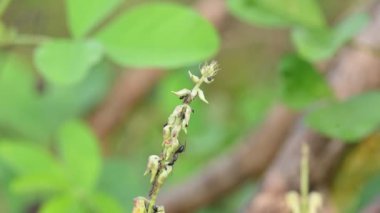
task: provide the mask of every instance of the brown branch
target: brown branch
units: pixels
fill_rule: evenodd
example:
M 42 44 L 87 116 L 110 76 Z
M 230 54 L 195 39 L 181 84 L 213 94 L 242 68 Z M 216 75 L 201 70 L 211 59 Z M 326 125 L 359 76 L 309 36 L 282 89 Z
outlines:
M 164 73 L 160 70 L 154 69 L 147 69 L 145 70 L 130 70 L 122 73 L 119 77 L 103 103 L 90 118 L 89 121 L 92 127 L 92 128 L 101 139 L 104 139 L 116 124 L 122 119 L 124 115 L 131 111 L 138 101 L 146 94 L 161 77 Z
M 286 142 L 283 149 L 271 166 L 265 176 L 259 193 L 253 200 L 249 208 L 249 212 L 287 212 L 284 200 L 284 196 L 288 190 L 298 189 L 299 177 L 300 147 L 303 142 L 308 142 L 310 146 L 310 170 L 311 168 L 310 181 L 312 186 L 320 186 L 324 184 L 332 174 L 335 167 L 343 155 L 346 145 L 336 140 L 331 140 L 305 127 L 301 119 L 292 134 Z M 367 48 L 370 46 L 378 47 L 380 43 L 378 37 L 380 34 L 380 3 L 377 3 L 373 11 L 373 16 L 371 22 L 355 40 L 354 45 L 346 48 L 340 52 L 335 61 L 333 66 L 329 69 L 328 78 L 337 97 L 342 100 L 367 90 L 375 89 L 380 87 L 380 61 L 376 51 Z
M 207 166 L 201 172 L 184 183 L 173 188 L 162 194 L 159 198 L 159 203 L 163 204 L 168 212 L 191 212 L 198 208 L 207 204 L 221 197 L 246 181 L 249 177 L 260 175 L 271 161 L 292 127 L 297 116 L 284 106 L 278 105 L 270 111 L 268 116 L 259 129 L 255 131 L 240 143 L 240 146 L 228 154 L 216 159 Z
M 107 136 L 113 129 L 134 107 L 152 88 L 159 79 L 163 76 L 164 72 L 163 70 L 155 69 L 147 69 L 143 70 L 132 70 L 122 73 L 117 80 L 102 104 L 94 112 L 89 119 L 89 122 L 92 128 L 99 138 L 104 141 Z M 218 28 L 222 28 L 223 21 L 226 15 L 224 1 L 214 0 L 201 0 L 194 6 L 199 10 L 201 14 Z M 107 145 L 105 141 L 102 146 L 107 150 Z

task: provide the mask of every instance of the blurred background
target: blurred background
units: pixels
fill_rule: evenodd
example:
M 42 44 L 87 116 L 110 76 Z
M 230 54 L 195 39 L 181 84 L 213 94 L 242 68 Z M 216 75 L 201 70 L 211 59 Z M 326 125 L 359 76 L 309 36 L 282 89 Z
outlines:
M 379 1 L 351 0 L 342 1 L 320 0 L 185 0 L 181 1 L 67 0 L 0 0 L 0 212 L 132 212 L 134 197 L 149 195 L 149 177 L 143 177 L 148 157 L 161 152 L 162 126 L 176 105 L 182 103 L 170 92 L 193 87 L 186 71 L 199 75 L 199 66 L 211 59 L 217 60 L 221 70 L 213 83 L 202 86 L 209 104 L 196 100 L 192 104 L 194 111 L 187 134 L 180 135 L 181 144 L 186 143 L 186 151 L 181 155 L 160 194 L 158 203 L 164 205 L 167 212 L 290 212 L 285 201 L 286 192 L 299 189 L 300 146 L 306 141 L 310 147 L 310 190 L 319 192 L 324 199 L 319 212 L 380 212 L 377 201 L 380 194 L 380 136 L 378 132 L 380 121 L 380 66 L 378 57 L 380 20 Z

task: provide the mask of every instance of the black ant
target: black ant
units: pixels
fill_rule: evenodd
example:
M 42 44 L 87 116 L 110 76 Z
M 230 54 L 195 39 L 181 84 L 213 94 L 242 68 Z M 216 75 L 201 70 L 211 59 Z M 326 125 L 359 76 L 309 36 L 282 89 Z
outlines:
M 179 154 L 183 153 L 184 152 L 186 147 L 186 142 L 184 145 L 180 145 L 179 147 L 175 152 L 172 159 L 168 164 L 169 166 L 173 166 L 176 161 L 177 161 Z

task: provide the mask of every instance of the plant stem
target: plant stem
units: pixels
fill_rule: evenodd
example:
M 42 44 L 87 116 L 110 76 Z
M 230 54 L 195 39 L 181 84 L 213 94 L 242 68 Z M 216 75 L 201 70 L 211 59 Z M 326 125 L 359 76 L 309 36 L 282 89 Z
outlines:
M 164 183 L 158 183 L 157 181 L 157 177 L 159 177 L 160 173 L 168 162 L 164 160 L 161 154 L 160 167 L 158 174 L 157 174 L 152 187 L 150 196 L 150 200 L 148 209 L 148 213 L 153 213 L 153 208 L 156 202 L 157 197 L 160 189 L 163 184 Z M 196 84 L 191 91 L 194 91 L 198 89 L 202 84 L 204 80 L 204 76 L 203 76 L 199 79 L 201 80 L 197 83 Z M 189 100 L 184 100 L 184 103 L 189 104 L 192 102 L 192 99 L 187 99 Z
M 309 153 L 308 145 L 304 143 L 303 145 L 302 143 L 302 151 L 301 168 L 301 190 L 300 188 L 301 194 L 301 212 L 303 213 L 307 213 L 308 211 L 308 194 L 309 188 L 308 190 L 309 179 L 308 175 L 309 167 L 308 163 Z
M 216 61 L 213 61 L 208 64 L 203 65 L 200 71 L 201 77 L 194 75 L 189 71 L 189 77 L 195 84 L 191 90 L 186 88 L 173 93 L 182 100 L 182 104 L 178 105 L 169 116 L 167 121 L 163 127 L 163 137 L 162 146 L 163 148 L 160 155 L 151 155 L 148 159 L 147 169 L 144 174 L 145 175 L 150 173 L 152 185 L 149 195 L 149 201 L 141 200 L 144 205 L 144 213 L 153 213 L 157 207 L 159 212 L 164 212 L 164 207 L 155 205 L 160 190 L 167 178 L 171 173 L 175 163 L 180 155 L 185 149 L 186 145 L 179 142 L 178 138 L 181 131 L 187 133 L 187 129 L 192 113 L 194 112 L 190 105 L 193 100 L 198 96 L 203 102 L 208 103 L 203 92 L 200 88 L 203 82 L 208 84 L 212 82 L 219 69 Z M 138 201 L 134 206 L 134 210 L 138 210 L 142 208 Z M 149 202 L 147 210 L 146 208 L 147 202 Z

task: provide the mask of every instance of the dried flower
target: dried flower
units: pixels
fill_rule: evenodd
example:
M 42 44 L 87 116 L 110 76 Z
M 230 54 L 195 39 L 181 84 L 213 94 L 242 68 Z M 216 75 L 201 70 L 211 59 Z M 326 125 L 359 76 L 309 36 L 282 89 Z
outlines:
M 135 207 L 133 213 L 164 213 L 164 208 L 160 206 L 155 206 L 156 198 L 161 187 L 171 172 L 175 163 L 177 160 L 179 155 L 185 150 L 185 145 L 179 143 L 178 137 L 182 129 L 187 134 L 187 128 L 189 124 L 190 118 L 193 111 L 189 104 L 198 96 L 203 102 L 208 103 L 203 92 L 200 87 L 203 82 L 208 83 L 212 82 L 219 69 L 216 62 L 212 61 L 211 63 L 204 65 L 201 69 L 201 77 L 194 75 L 189 71 L 189 75 L 191 79 L 196 85 L 191 89 L 182 89 L 173 93 L 180 98 L 184 102 L 175 108 L 168 118 L 167 122 L 163 127 L 163 140 L 162 144 L 163 148 L 162 152 L 160 156 L 154 155 L 150 155 L 148 162 L 147 169 L 144 174 L 145 175 L 149 173 L 152 174 L 150 180 L 153 185 L 149 194 L 150 200 L 143 200 L 143 198 L 138 198 L 135 201 Z M 146 206 L 146 202 L 150 202 L 148 208 L 142 207 L 140 206 Z
M 200 99 L 207 104 L 208 104 L 208 102 L 205 97 L 204 92 L 200 89 L 198 89 L 198 94 Z
M 159 168 L 159 165 L 160 157 L 156 155 L 151 155 L 148 160 L 147 168 L 145 172 L 144 171 L 144 175 L 147 175 L 149 173 L 151 174 L 151 178 L 150 180 L 151 184 L 153 182 Z
M 174 92 L 176 91 L 172 91 L 172 93 L 173 93 L 181 99 L 187 96 L 191 93 L 191 90 L 187 89 L 183 89 L 181 90 Z
M 172 166 L 168 165 L 165 165 L 164 169 L 163 169 L 158 178 L 157 181 L 160 185 L 162 185 L 168 176 L 171 172 L 172 170 Z
M 211 83 L 214 79 L 215 76 L 219 70 L 219 69 L 218 65 L 216 61 L 212 61 L 208 64 L 206 64 L 201 68 L 201 72 L 203 76 L 206 80 L 205 82 L 207 83 Z
M 192 74 L 191 71 L 188 71 L 190 77 L 192 81 L 196 84 L 200 82 L 200 78 L 199 77 Z
M 179 142 L 177 138 L 172 138 L 164 143 L 163 157 L 165 161 L 169 160 L 174 154 L 177 149 L 179 145 Z
M 132 212 L 133 213 L 146 213 L 146 205 L 147 199 L 143 197 L 138 197 L 134 199 L 134 206 Z

